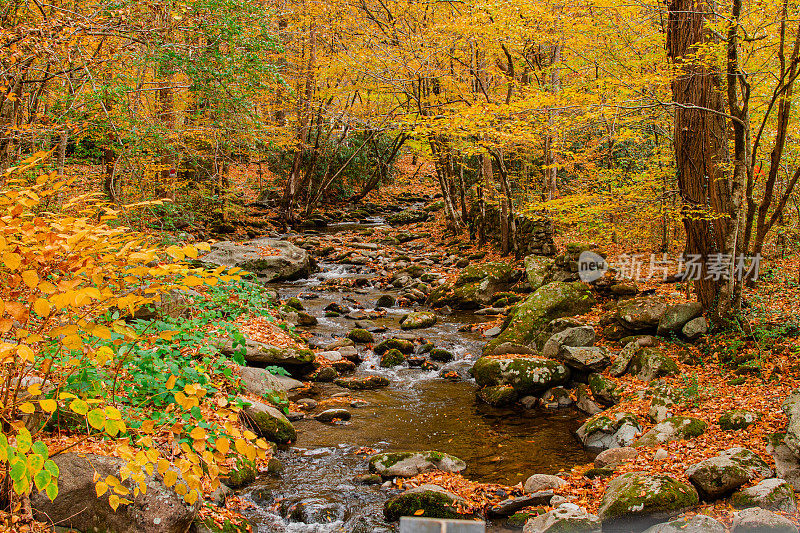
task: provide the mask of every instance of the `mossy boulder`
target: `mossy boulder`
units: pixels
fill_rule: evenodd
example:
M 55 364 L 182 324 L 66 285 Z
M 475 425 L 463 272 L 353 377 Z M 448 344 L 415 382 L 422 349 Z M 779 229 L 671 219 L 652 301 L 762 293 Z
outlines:
M 727 411 L 720 416 L 718 423 L 721 429 L 726 431 L 733 430 L 745 429 L 755 423 L 759 418 L 759 414 L 752 411 L 741 409 L 735 409 L 733 410 Z
M 666 335 L 679 333 L 685 324 L 691 320 L 700 316 L 703 310 L 701 302 L 687 302 L 668 306 L 659 321 L 657 328 L 657 334 L 662 336 Z
M 286 307 L 297 311 L 301 311 L 305 310 L 305 309 L 300 299 L 296 297 L 291 297 L 286 301 L 285 306 Z
M 383 341 L 376 345 L 373 350 L 377 355 L 381 355 L 392 349 L 396 349 L 405 354 L 411 354 L 414 349 L 414 344 L 410 341 L 402 339 L 391 338 Z
M 686 471 L 687 477 L 705 500 L 711 501 L 728 495 L 752 479 L 760 477 L 769 477 L 774 474 L 768 464 L 756 454 L 744 448 L 737 447 L 729 449 L 714 457 L 704 460 L 689 467 Z
M 731 497 L 731 503 L 735 508 L 740 509 L 758 507 L 772 511 L 784 512 L 794 514 L 797 510 L 795 493 L 793 486 L 785 480 L 776 478 L 770 478 L 762 481 L 756 485 L 735 492 Z
M 792 521 L 785 517 L 774 512 L 759 508 L 748 508 L 737 513 L 734 518 L 731 529 L 731 533 L 798 533 L 798 528 Z
M 343 378 L 338 378 L 334 380 L 335 385 L 353 390 L 372 390 L 388 386 L 390 383 L 389 379 L 383 376 L 373 375 L 368 376 Z
M 535 517 L 528 520 L 523 529 L 523 533 L 601 533 L 601 522 L 598 516 L 589 513 L 583 509 L 575 505 L 564 505 Z
M 234 348 L 232 338 L 218 345 L 221 351 L 225 356 L 231 356 L 242 351 L 245 360 L 249 363 L 255 363 L 259 365 L 296 366 L 306 365 L 313 362 L 315 358 L 314 354 L 311 350 L 300 348 L 282 347 L 278 347 L 245 338 L 245 346 L 238 346 Z
M 444 285 L 430 294 L 427 301 L 428 305 L 435 307 L 447 305 L 455 309 L 476 309 L 488 305 L 492 300 L 495 293 L 507 290 L 518 278 L 518 273 L 511 263 L 490 262 L 476 265 L 471 265 L 464 268 L 454 283 Z
M 391 349 L 383 354 L 380 359 L 380 367 L 385 368 L 389 368 L 400 365 L 404 363 L 406 359 L 405 355 L 397 349 Z
M 412 477 L 418 474 L 437 470 L 450 473 L 459 473 L 466 469 L 466 463 L 457 457 L 437 451 L 425 451 L 421 452 L 387 452 L 374 455 L 370 458 L 368 468 L 371 473 L 378 474 L 385 478 L 398 477 Z
M 389 521 L 395 521 L 404 516 L 418 516 L 430 518 L 455 519 L 466 519 L 469 515 L 462 514 L 459 510 L 459 506 L 464 503 L 463 499 L 437 485 L 426 484 L 406 491 L 388 500 L 384 506 L 384 517 Z
M 400 322 L 400 325 L 403 330 L 407 330 L 427 328 L 432 326 L 437 322 L 437 318 L 435 314 L 431 312 L 423 311 L 425 312 L 413 312 L 406 315 L 403 318 Z
M 615 405 L 620 401 L 621 394 L 618 386 L 615 381 L 600 374 L 594 373 L 589 375 L 588 380 L 589 387 L 595 400 L 608 407 Z
M 487 404 L 497 407 L 513 404 L 517 399 L 518 395 L 512 386 L 504 385 L 500 385 L 498 386 L 485 387 L 479 390 L 478 397 Z
M 589 419 L 576 431 L 576 435 L 586 448 L 592 450 L 604 450 L 629 446 L 641 432 L 640 422 L 634 414 L 622 412 L 610 416 L 599 414 Z
M 634 298 L 620 302 L 617 307 L 615 317 L 618 323 L 628 330 L 635 332 L 641 332 L 656 331 L 660 321 L 667 311 L 667 305 L 660 297 L 644 297 L 640 298 Z
M 484 387 L 507 385 L 513 387 L 519 396 L 536 395 L 552 387 L 565 384 L 570 376 L 570 371 L 564 364 L 553 360 L 531 357 L 521 357 L 506 356 L 502 357 L 482 357 L 477 360 L 470 371 L 479 386 Z
M 630 472 L 613 479 L 608 485 L 601 501 L 598 514 L 603 523 L 603 530 L 620 531 L 641 530 L 665 518 L 671 517 L 700 503 L 698 493 L 691 485 L 680 482 L 666 475 L 651 475 L 644 472 Z
M 240 413 L 240 418 L 243 424 L 249 427 L 257 434 L 267 440 L 281 444 L 286 444 L 296 440 L 296 433 L 295 429 L 289 420 L 277 409 L 273 406 L 258 402 L 242 399 L 246 406 Z
M 429 353 L 430 358 L 435 361 L 445 363 L 452 361 L 454 357 L 453 353 L 447 350 L 442 349 L 438 348 L 432 348 Z
M 595 304 L 595 300 L 587 285 L 579 282 L 566 283 L 562 282 L 552 282 L 538 289 L 523 302 L 517 306 L 506 328 L 494 339 L 488 343 L 484 349 L 484 353 L 491 353 L 499 345 L 508 342 L 521 345 L 527 345 L 534 341 L 549 322 L 558 318 L 583 314 Z
M 655 426 L 636 441 L 633 445 L 638 447 L 642 446 L 653 447 L 672 441 L 697 437 L 703 434 L 707 426 L 706 422 L 696 418 L 680 416 L 675 416 L 666 419 Z
M 524 266 L 528 282 L 534 292 L 535 291 L 550 281 L 551 272 L 554 265 L 554 259 L 536 255 L 530 255 L 524 258 Z
M 635 352 L 629 364 L 628 369 L 629 373 L 634 374 L 641 379 L 645 381 L 650 381 L 659 377 L 663 377 L 673 375 L 679 373 L 679 368 L 676 362 L 668 356 L 658 347 L 640 347 Z
M 363 344 L 370 343 L 374 343 L 374 338 L 373 334 L 365 329 L 359 328 L 354 328 L 348 333 L 347 337 L 357 343 Z
M 393 226 L 405 225 L 413 223 L 422 222 L 428 219 L 429 213 L 421 210 L 408 209 L 410 210 L 405 210 L 387 217 L 386 221 Z
M 718 521 L 706 515 L 699 514 L 692 517 L 684 517 L 676 519 L 666 523 L 658 524 L 647 529 L 644 533 L 726 533 L 726 528 Z
M 257 470 L 254 462 L 240 456 L 236 461 L 235 465 L 231 468 L 227 474 L 221 476 L 221 480 L 229 487 L 233 489 L 239 489 L 255 481 L 257 476 Z

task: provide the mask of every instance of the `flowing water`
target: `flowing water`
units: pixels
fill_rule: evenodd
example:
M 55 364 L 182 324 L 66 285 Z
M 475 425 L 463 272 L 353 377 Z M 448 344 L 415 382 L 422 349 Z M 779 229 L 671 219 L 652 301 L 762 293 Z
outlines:
M 572 434 L 583 420 L 575 411 L 514 410 L 493 408 L 476 400 L 474 380 L 452 382 L 439 377 L 439 372 L 409 368 L 381 369 L 373 353 L 361 348 L 363 360 L 355 375 L 381 374 L 392 380 L 389 387 L 373 391 L 353 391 L 351 397 L 362 401 L 356 406 L 344 405 L 352 414 L 351 421 L 325 424 L 309 418 L 295 423 L 299 437 L 295 445 L 279 451 L 276 456 L 285 466 L 280 477 L 263 477 L 245 493 L 254 505 L 249 518 L 259 533 L 297 532 L 337 532 L 360 533 L 393 531 L 393 526 L 382 521 L 382 504 L 394 493 L 375 485 L 361 485 L 354 479 L 367 471 L 368 455 L 375 452 L 436 450 L 456 455 L 469 465 L 464 475 L 470 480 L 514 485 L 534 473 L 554 473 L 591 460 Z M 353 277 L 368 279 L 374 275 L 368 268 L 321 264 L 321 270 L 310 279 L 277 286 L 282 298 L 300 295 L 308 312 L 319 318 L 319 325 L 309 329 L 321 345 L 345 336 L 353 326 L 353 321 L 343 317 L 325 318 L 323 308 L 333 302 L 367 310 L 373 309 L 378 296 L 392 292 L 368 287 L 348 292 L 318 290 L 326 279 Z M 459 331 L 460 326 L 486 319 L 478 315 L 464 313 L 441 316 L 436 326 L 413 333 L 454 353 L 456 360 L 442 367 L 459 371 L 463 375 L 479 354 L 484 341 L 479 334 Z M 399 331 L 399 319 L 409 309 L 394 309 L 373 322 L 388 329 L 375 337 L 388 338 Z M 344 390 L 332 384 L 317 384 L 301 396 L 322 400 Z M 490 524 L 488 530 L 497 533 L 505 530 L 501 522 Z M 353 230 L 349 225 L 335 230 Z

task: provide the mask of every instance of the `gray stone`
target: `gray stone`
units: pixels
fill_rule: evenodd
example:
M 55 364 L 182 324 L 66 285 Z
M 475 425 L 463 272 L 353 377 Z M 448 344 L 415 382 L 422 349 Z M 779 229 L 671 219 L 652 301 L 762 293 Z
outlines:
M 594 461 L 594 466 L 600 468 L 627 463 L 635 460 L 638 455 L 637 449 L 632 447 L 620 447 L 605 450 L 599 454 L 597 456 Z
M 595 341 L 595 332 L 593 327 L 589 326 L 581 326 L 566 329 L 560 332 L 553 334 L 545 343 L 541 353 L 544 357 L 551 358 L 556 358 L 563 346 L 576 347 L 580 347 L 593 346 Z
M 566 503 L 553 510 L 530 519 L 526 523 L 522 533 L 601 533 L 601 523 L 598 517 L 573 504 Z
M 708 330 L 708 323 L 704 317 L 698 317 L 688 322 L 683 326 L 682 331 L 683 335 L 689 340 L 695 340 L 706 334 Z
M 704 421 L 691 417 L 676 416 L 667 419 L 655 426 L 636 441 L 635 446 L 643 446 L 654 447 L 669 442 L 698 436 L 705 432 L 707 425 Z
M 239 416 L 242 423 L 249 427 L 260 436 L 270 441 L 281 444 L 285 444 L 296 440 L 296 432 L 290 421 L 277 409 L 270 405 L 245 399 L 241 400 L 246 404 Z
M 611 364 L 611 360 L 607 351 L 601 347 L 576 347 L 562 346 L 556 358 L 562 361 L 570 367 L 576 370 L 586 372 L 598 372 L 606 368 Z
M 617 477 L 609 483 L 601 501 L 598 514 L 603 522 L 603 531 L 632 531 L 644 529 L 665 518 L 673 516 L 698 504 L 699 500 L 696 490 L 691 486 L 664 475 L 651 475 L 644 472 L 630 472 Z
M 721 415 L 718 422 L 719 425 L 722 430 L 734 430 L 745 429 L 755 423 L 759 418 L 759 414 L 752 411 L 741 409 L 735 409 L 726 412 Z
M 315 270 L 314 263 L 307 251 L 287 241 L 265 238 L 255 240 L 245 244 L 240 244 L 228 241 L 213 243 L 209 252 L 198 258 L 200 262 L 217 266 L 236 267 L 251 272 L 264 281 L 271 282 L 286 280 L 294 280 L 306 277 Z M 264 247 L 277 251 L 277 255 L 261 256 Z
M 486 529 L 485 522 L 481 521 L 450 519 L 449 520 L 415 517 L 400 517 L 400 524 L 399 533 L 485 533 Z
M 319 421 L 328 423 L 337 420 L 350 420 L 351 416 L 351 413 L 345 409 L 337 408 L 331 408 L 323 411 L 315 415 L 314 418 Z
M 613 448 L 628 447 L 635 440 L 637 435 L 641 433 L 641 427 L 637 418 L 632 413 L 616 413 L 613 418 L 603 415 L 596 416 L 588 420 L 577 430 L 576 434 L 586 448 L 592 450 L 604 450 Z
M 798 528 L 788 519 L 782 516 L 767 510 L 758 508 L 750 508 L 738 512 L 734 518 L 731 530 L 731 533 L 798 533 Z
M 705 500 L 710 501 L 728 495 L 752 479 L 762 477 L 769 477 L 773 475 L 772 469 L 757 455 L 749 450 L 742 448 L 731 448 L 714 457 L 705 460 L 691 466 L 686 471 L 687 477 Z
M 526 507 L 544 505 L 548 505 L 554 495 L 552 490 L 541 491 L 516 497 L 512 497 L 502 501 L 489 509 L 489 516 L 500 517 L 507 517 Z
M 672 305 L 668 306 L 658 324 L 657 331 L 657 335 L 667 335 L 673 333 L 679 332 L 687 322 L 698 317 L 702 314 L 703 309 L 701 303 L 696 301 Z
M 664 301 L 657 297 L 646 297 L 642 298 L 635 298 L 621 302 L 617 307 L 616 318 L 618 322 L 626 328 L 632 331 L 655 331 L 661 319 L 667 310 L 667 306 Z
M 655 347 L 641 347 L 635 353 L 628 367 L 630 373 L 634 374 L 640 379 L 647 381 L 651 381 L 657 378 L 676 374 L 680 371 L 676 363 L 659 348 Z
M 557 476 L 542 474 L 533 474 L 525 481 L 523 489 L 526 493 L 534 493 L 545 490 L 553 489 L 557 489 L 567 484 L 563 479 Z
M 400 321 L 400 325 L 403 330 L 419 329 L 431 327 L 436 323 L 437 319 L 436 315 L 431 312 L 413 312 L 408 314 Z
M 278 347 L 256 341 L 246 338 L 244 347 L 238 346 L 234 349 L 232 340 L 228 339 L 222 343 L 219 347 L 222 353 L 227 356 L 231 356 L 243 349 L 244 351 L 244 359 L 249 363 L 256 363 L 268 365 L 291 366 L 305 365 L 314 361 L 314 354 L 310 350 L 297 348 L 290 348 Z
M 432 451 L 424 452 L 390 452 L 373 455 L 369 461 L 369 471 L 380 475 L 385 478 L 392 477 L 412 477 L 418 474 L 435 470 L 451 473 L 457 473 L 466 469 L 466 463 L 460 459 L 445 453 Z
M 172 489 L 165 486 L 160 475 L 145 476 L 146 491 L 133 496 L 134 482 L 130 477 L 121 483 L 132 492 L 127 497 L 132 503 L 119 506 L 115 512 L 109 503 L 110 490 L 100 497 L 96 495 L 94 478 L 104 479 L 110 475 L 122 480 L 120 469 L 128 463 L 120 458 L 89 454 L 67 452 L 52 457 L 59 469 L 58 487 L 60 491 L 53 502 L 42 492 L 33 489 L 30 498 L 35 518 L 41 521 L 82 531 L 112 531 L 116 533 L 182 533 L 188 530 L 198 512 L 199 500 L 191 507 Z
M 792 514 L 797 511 L 796 500 L 793 486 L 783 479 L 775 478 L 768 478 L 751 487 L 742 489 L 734 493 L 731 497 L 731 504 L 738 509 L 757 507 L 773 511 L 778 511 Z
M 690 518 L 686 517 L 680 518 L 666 523 L 658 524 L 647 529 L 644 533 L 726 533 L 724 525 L 709 516 L 701 515 L 696 515 Z
M 613 359 L 609 372 L 612 376 L 617 377 L 621 376 L 625 374 L 631 361 L 638 350 L 641 346 L 637 340 L 626 344 L 625 346 Z

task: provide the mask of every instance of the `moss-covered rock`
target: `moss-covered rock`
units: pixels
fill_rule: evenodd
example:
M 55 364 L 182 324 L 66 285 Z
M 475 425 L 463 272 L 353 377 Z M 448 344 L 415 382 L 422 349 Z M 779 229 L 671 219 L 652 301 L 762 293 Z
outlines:
M 551 271 L 554 265 L 554 259 L 536 255 L 530 255 L 524 258 L 524 266 L 528 282 L 534 292 L 535 291 L 550 281 Z
M 463 503 L 463 499 L 436 485 L 423 485 L 404 492 L 388 500 L 384 506 L 384 515 L 387 521 L 394 521 L 403 516 L 417 516 L 433 518 L 454 519 L 462 519 L 468 516 L 459 512 L 459 504 Z
M 597 415 L 589 419 L 577 430 L 576 434 L 586 448 L 592 450 L 604 450 L 629 446 L 641 431 L 641 426 L 637 417 L 630 413 L 621 412 L 613 415 L 613 417 L 602 414 Z
M 371 375 L 370 376 L 343 378 L 338 378 L 334 380 L 335 385 L 353 390 L 370 390 L 384 387 L 389 385 L 390 381 L 385 376 Z
M 296 433 L 295 429 L 289 420 L 277 409 L 273 406 L 258 402 L 242 399 L 246 406 L 240 413 L 240 418 L 243 423 L 249 427 L 257 434 L 267 440 L 281 444 L 285 444 L 296 440 Z
M 555 386 L 564 384 L 569 380 L 570 372 L 565 365 L 557 361 L 547 359 L 524 357 L 503 356 L 505 357 L 483 357 L 478 359 L 470 371 L 479 386 L 483 387 L 503 385 L 511 386 L 520 396 L 535 395 Z
M 290 297 L 284 305 L 289 308 L 297 311 L 301 311 L 305 310 L 305 309 L 300 299 L 296 297 Z
M 675 416 L 666 419 L 655 426 L 636 441 L 633 445 L 638 447 L 642 446 L 651 447 L 655 447 L 667 442 L 700 436 L 704 433 L 707 426 L 706 422 L 696 418 L 680 416 Z
M 438 470 L 450 473 L 457 473 L 466 469 L 466 463 L 457 457 L 437 451 L 426 451 L 422 452 L 387 452 L 374 455 L 370 458 L 368 466 L 370 472 L 381 475 L 386 478 L 397 477 L 412 477 L 420 473 Z
M 380 359 L 380 366 L 383 368 L 389 368 L 400 365 L 404 363 L 406 358 L 405 358 L 404 354 L 397 349 L 391 349 L 382 355 Z
M 238 489 L 254 482 L 256 478 L 257 474 L 255 463 L 245 458 L 239 458 L 236 460 L 236 464 L 230 469 L 228 473 L 221 477 L 223 482 L 229 487 L 233 489 Z
M 617 530 L 621 524 L 636 525 L 636 531 L 642 529 L 664 518 L 677 514 L 698 504 L 700 500 L 695 489 L 691 486 L 664 475 L 650 475 L 644 472 L 632 472 L 621 475 L 610 482 L 601 501 L 598 513 L 606 530 L 606 523 L 609 530 Z
M 726 412 L 721 415 L 718 422 L 719 425 L 722 430 L 734 430 L 745 429 L 753 424 L 759 419 L 760 415 L 757 413 L 752 411 L 741 409 L 735 409 Z
M 506 385 L 486 387 L 479 390 L 478 397 L 483 401 L 488 404 L 496 407 L 508 405 L 512 404 L 516 401 L 518 396 L 513 387 Z
M 437 319 L 436 315 L 431 312 L 424 311 L 422 312 L 413 312 L 406 315 L 403 318 L 400 322 L 400 325 L 403 330 L 407 330 L 427 328 L 432 326 L 436 323 Z
M 628 367 L 628 371 L 643 380 L 648 381 L 661 377 L 673 375 L 679 373 L 679 368 L 677 364 L 659 348 L 655 347 L 641 347 L 636 350 L 633 356 Z
M 598 517 L 587 512 L 583 509 L 576 506 L 567 506 L 565 505 L 530 519 L 524 526 L 523 533 L 600 533 L 601 529 L 601 523 Z
M 666 312 L 667 306 L 665 302 L 659 297 L 644 297 L 642 298 L 634 298 L 620 302 L 617 308 L 615 317 L 618 323 L 628 330 L 636 332 L 647 331 L 655 332 L 660 321 Z
M 527 345 L 534 341 L 539 333 L 543 330 L 548 323 L 557 318 L 582 314 L 589 310 L 595 303 L 595 299 L 587 286 L 579 282 L 566 283 L 560 282 L 552 282 L 538 289 L 523 302 L 517 306 L 506 327 L 501 334 L 487 344 L 483 353 L 491 353 L 498 346 L 506 342 L 523 345 Z
M 347 337 L 357 343 L 365 344 L 374 342 L 374 338 L 373 334 L 365 329 L 359 328 L 354 328 L 348 333 Z
M 405 354 L 411 354 L 414 349 L 414 344 L 410 341 L 402 339 L 391 338 L 383 341 L 376 345 L 373 350 L 377 355 L 381 355 L 392 349 L 396 349 Z
M 738 509 L 757 507 L 773 511 L 778 511 L 794 514 L 797 510 L 796 499 L 793 487 L 786 480 L 775 478 L 769 478 L 751 487 L 740 490 L 731 496 L 731 504 Z
M 405 225 L 418 222 L 422 222 L 428 219 L 429 213 L 421 210 L 408 209 L 410 210 L 405 210 L 387 217 L 386 221 L 393 226 Z
M 427 303 L 433 307 L 439 307 L 447 305 L 455 309 L 476 309 L 488 305 L 492 300 L 495 293 L 508 289 L 518 278 L 517 272 L 512 264 L 495 262 L 468 266 L 463 269 L 454 283 L 444 285 L 431 293 L 428 298 Z
M 710 501 L 726 496 L 752 479 L 759 477 L 770 477 L 773 473 L 769 465 L 755 453 L 743 448 L 731 448 L 714 457 L 704 460 L 689 467 L 685 472 L 688 478 L 705 500 Z
M 454 355 L 450 351 L 438 348 L 434 348 L 430 350 L 429 356 L 432 360 L 444 363 L 450 362 L 454 359 Z
M 609 407 L 619 403 L 621 395 L 617 384 L 615 381 L 600 374 L 594 373 L 589 375 L 588 384 L 594 398 L 600 403 Z

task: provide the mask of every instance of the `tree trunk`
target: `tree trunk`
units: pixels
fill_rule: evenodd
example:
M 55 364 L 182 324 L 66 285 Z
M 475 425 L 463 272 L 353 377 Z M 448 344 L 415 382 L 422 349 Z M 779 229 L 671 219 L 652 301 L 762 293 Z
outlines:
M 730 317 L 731 292 L 727 280 L 713 274 L 709 269 L 710 263 L 733 260 L 716 254 L 733 254 L 734 250 L 730 248 L 730 237 L 736 215 L 732 206 L 731 185 L 725 173 L 728 158 L 725 108 L 718 69 L 709 64 L 712 59 L 704 56 L 703 45 L 712 41 L 712 35 L 707 26 L 706 14 L 711 12 L 710 6 L 703 0 L 670 0 L 667 37 L 668 55 L 679 71 L 672 83 L 672 90 L 675 101 L 675 145 L 679 187 L 683 204 L 682 212 L 687 238 L 686 253 L 690 256 L 698 256 L 702 266 L 700 279 L 694 280 L 695 292 L 712 322 L 718 324 Z

